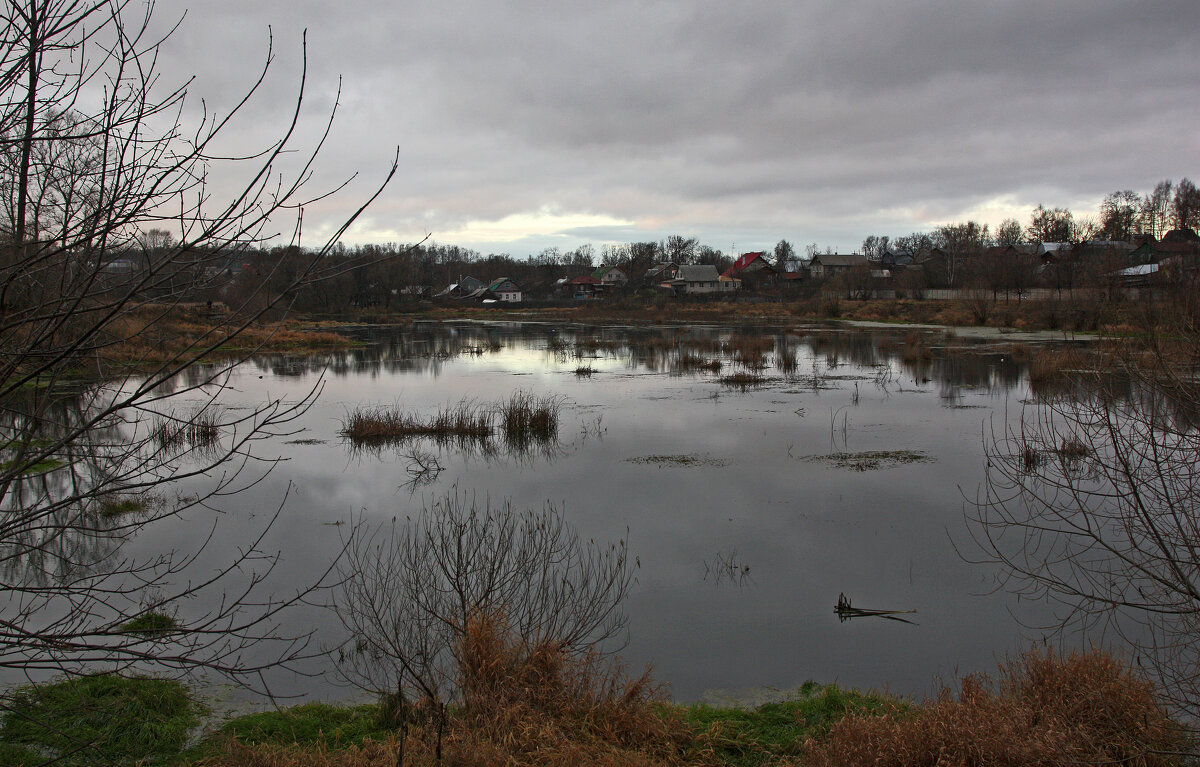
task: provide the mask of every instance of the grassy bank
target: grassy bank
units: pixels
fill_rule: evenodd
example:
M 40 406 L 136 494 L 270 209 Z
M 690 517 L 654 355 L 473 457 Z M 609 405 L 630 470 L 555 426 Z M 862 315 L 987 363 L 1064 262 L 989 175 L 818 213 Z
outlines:
M 1147 309 L 1146 304 L 1130 301 L 1105 302 L 1062 299 L 1038 300 L 987 300 L 881 299 L 853 300 L 831 295 L 802 296 L 744 296 L 726 300 L 674 299 L 634 295 L 560 305 L 527 304 L 517 308 L 460 303 L 409 303 L 391 310 L 361 309 L 323 320 L 384 324 L 416 318 L 437 320 L 460 319 L 490 319 L 650 324 L 681 322 L 743 323 L 785 323 L 799 319 L 816 321 L 837 320 L 876 321 L 903 324 L 933 324 L 962 327 L 981 326 L 1019 330 L 1067 330 L 1077 332 L 1094 332 L 1131 326 Z
M 202 734 L 197 727 L 204 708 L 192 702 L 181 684 L 164 680 L 103 676 L 23 689 L 11 694 L 0 724 L 0 761 L 7 765 L 64 764 L 190 765 L 194 767 L 263 767 L 411 765 L 671 765 L 681 767 L 757 767 L 769 765 L 963 764 L 1014 765 L 1074 763 L 1116 763 L 1153 767 L 1182 764 L 1195 743 L 1169 719 L 1150 685 L 1124 664 L 1099 651 L 1062 655 L 1034 650 L 1001 667 L 995 678 L 974 674 L 923 703 L 807 682 L 791 700 L 746 709 L 665 703 L 647 676 L 630 678 L 547 657 L 490 655 L 476 673 L 469 697 L 439 717 L 436 710 L 412 702 L 398 711 L 391 705 L 338 706 L 316 703 L 235 717 Z

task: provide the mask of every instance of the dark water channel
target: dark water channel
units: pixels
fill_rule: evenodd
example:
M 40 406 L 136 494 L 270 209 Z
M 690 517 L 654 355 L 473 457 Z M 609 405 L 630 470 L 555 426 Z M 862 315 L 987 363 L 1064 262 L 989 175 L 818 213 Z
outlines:
M 791 328 L 688 327 L 643 329 L 538 324 L 418 324 L 408 327 L 357 330 L 367 344 L 350 352 L 300 357 L 265 357 L 236 368 L 222 400 L 226 408 L 252 407 L 274 397 L 297 399 L 317 384 L 324 387 L 316 403 L 291 425 L 292 431 L 255 446 L 260 457 L 285 459 L 256 484 L 215 504 L 216 536 L 199 567 L 239 547 L 283 504 L 267 543 L 284 554 L 272 580 L 281 590 L 315 576 L 335 552 L 350 519 L 376 521 L 409 515 L 434 496 L 452 492 L 474 496 L 479 505 L 508 499 L 521 509 L 555 503 L 583 536 L 601 541 L 626 539 L 641 565 L 627 606 L 630 636 L 621 657 L 635 670 L 650 662 L 678 700 L 719 697 L 718 690 L 796 686 L 809 679 L 923 695 L 957 673 L 985 670 L 1043 635 L 1022 627 L 1046 619 L 1043 608 L 996 591 L 993 568 L 970 562 L 964 504 L 983 480 L 987 434 L 1018 417 L 1030 394 L 1026 365 L 1030 350 L 1003 338 L 971 340 L 933 331 Z M 346 413 L 365 404 L 427 414 L 465 399 L 489 404 L 519 391 L 562 398 L 559 442 L 520 452 L 420 442 L 366 451 L 354 449 L 337 435 Z M 185 545 L 211 521 L 196 511 L 186 520 L 146 529 L 132 545 L 145 552 Z M 287 617 L 281 632 L 313 629 L 322 642 L 337 642 L 336 620 L 316 608 Z M 863 608 L 916 611 L 908 623 L 871 617 L 841 622 L 833 610 L 841 593 Z M 347 694 L 327 680 L 278 677 L 277 692 L 335 698 Z M 443 471 L 414 479 L 408 454 L 415 447 L 435 454 Z M 721 382 L 737 372 L 762 378 L 748 385 Z M 204 484 L 195 479 L 177 489 L 185 493 Z M 698 365 L 720 360 L 719 373 Z

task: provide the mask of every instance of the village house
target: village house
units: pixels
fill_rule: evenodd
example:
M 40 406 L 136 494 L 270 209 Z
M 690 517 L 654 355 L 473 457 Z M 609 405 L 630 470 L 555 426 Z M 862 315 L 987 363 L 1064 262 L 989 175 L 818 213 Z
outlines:
M 589 275 L 572 278 L 564 278 L 559 281 L 560 291 L 566 297 L 576 299 L 587 299 L 596 298 L 603 290 L 601 280 Z
M 810 274 L 814 280 L 826 279 L 858 267 L 868 267 L 868 260 L 866 256 L 861 254 L 817 254 L 811 260 L 809 266 Z
M 628 276 L 623 271 L 612 265 L 602 265 L 593 272 L 591 276 L 599 281 L 600 284 L 610 288 L 613 287 L 624 287 L 628 282 Z
M 646 285 L 653 286 L 673 279 L 677 277 L 679 268 L 678 264 L 672 263 L 661 263 L 656 264 L 646 271 L 643 278 Z
M 470 276 L 461 277 L 457 283 L 453 283 L 435 295 L 434 298 L 462 299 L 479 297 L 481 293 L 487 290 L 488 285 L 480 280 Z
M 740 285 L 740 280 L 721 276 L 714 265 L 689 265 L 679 267 L 678 276 L 668 282 L 677 294 L 698 295 L 730 293 L 737 290 Z
M 748 252 L 740 256 L 726 271 L 722 273 L 722 277 L 742 280 L 744 284 L 758 284 L 774 281 L 777 275 L 777 269 L 770 264 L 764 252 Z
M 488 297 L 501 302 L 522 302 L 522 293 L 520 288 L 510 279 L 506 277 L 502 277 L 493 281 L 487 288 Z

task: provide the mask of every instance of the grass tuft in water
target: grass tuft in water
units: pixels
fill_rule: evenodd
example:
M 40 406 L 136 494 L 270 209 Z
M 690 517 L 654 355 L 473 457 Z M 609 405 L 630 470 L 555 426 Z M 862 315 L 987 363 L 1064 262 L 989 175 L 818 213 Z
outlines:
M 347 414 L 342 423 L 341 435 L 357 445 L 378 445 L 420 437 L 432 437 L 438 439 L 471 439 L 486 440 L 493 432 L 493 417 L 490 411 L 471 401 L 464 400 L 453 406 L 442 409 L 430 418 L 422 418 L 415 414 L 384 407 L 360 407 Z
M 823 462 L 838 468 L 844 468 L 859 471 L 874 470 L 893 467 L 897 465 L 933 461 L 931 457 L 921 452 L 902 450 L 885 451 L 839 452 L 822 455 L 806 456 L 802 460 Z
M 147 509 L 147 503 L 142 500 L 131 498 L 115 498 L 104 501 L 99 507 L 99 513 L 102 517 L 109 518 L 114 518 L 143 511 Z
M 152 433 L 152 439 L 162 450 L 199 449 L 206 449 L 214 447 L 220 438 L 220 423 L 214 413 L 200 412 L 183 421 L 165 421 L 159 424 Z
M 137 617 L 121 625 L 118 629 L 123 632 L 149 637 L 159 636 L 178 629 L 180 624 L 176 618 L 168 614 L 151 611 Z
M 766 377 L 757 374 L 746 372 L 741 372 L 723 376 L 718 379 L 721 384 L 729 387 L 745 389 L 765 383 L 767 381 Z
M 52 458 L 46 458 L 25 466 L 25 461 L 17 459 L 0 462 L 0 472 L 6 472 L 19 467 L 21 468 L 19 474 L 22 476 L 29 476 L 47 473 L 65 465 L 64 461 Z
M 561 401 L 556 397 L 551 396 L 539 397 L 527 392 L 515 392 L 508 401 L 499 405 L 499 419 L 506 441 L 510 447 L 520 447 L 536 443 L 548 443 L 557 439 L 561 406 Z

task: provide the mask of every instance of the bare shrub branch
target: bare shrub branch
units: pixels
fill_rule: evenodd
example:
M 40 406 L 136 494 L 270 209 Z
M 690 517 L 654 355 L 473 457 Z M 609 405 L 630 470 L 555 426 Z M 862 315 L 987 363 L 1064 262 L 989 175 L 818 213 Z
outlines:
M 494 508 L 489 501 L 482 507 L 456 491 L 425 506 L 415 517 L 383 525 L 368 535 L 354 537 L 338 570 L 342 585 L 335 594 L 335 609 L 350 638 L 339 654 L 339 668 L 349 681 L 374 693 L 395 691 L 443 702 L 459 694 L 462 641 L 472 619 L 500 614 L 513 634 L 529 646 L 551 643 L 575 654 L 620 636 L 627 620 L 619 608 L 632 583 L 633 573 L 625 540 L 606 546 L 579 539 L 557 507 L 548 503 L 542 511 L 518 511 L 507 501 Z

